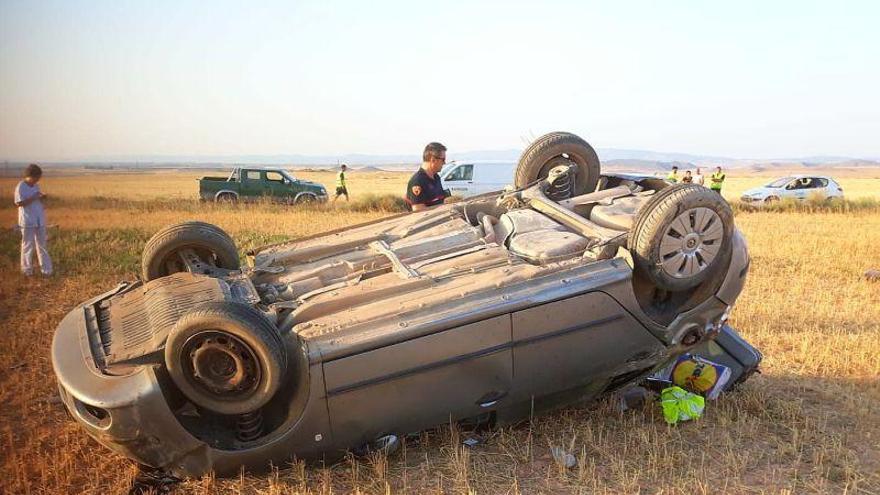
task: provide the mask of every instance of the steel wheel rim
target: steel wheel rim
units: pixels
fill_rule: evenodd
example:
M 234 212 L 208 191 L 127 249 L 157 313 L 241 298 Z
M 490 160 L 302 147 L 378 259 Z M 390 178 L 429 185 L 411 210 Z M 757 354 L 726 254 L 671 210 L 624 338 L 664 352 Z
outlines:
M 187 271 L 187 265 L 182 259 L 182 251 L 189 249 L 194 250 L 198 257 L 200 262 L 215 267 L 219 266 L 219 262 L 217 254 L 210 249 L 187 245 L 178 248 L 168 253 L 163 259 L 161 264 L 162 276 L 164 276 Z
M 260 383 L 261 373 L 258 358 L 251 347 L 238 338 L 222 331 L 211 330 L 192 335 L 185 343 L 181 354 L 187 380 L 198 389 L 218 399 L 239 400 L 251 395 Z
M 724 233 L 723 223 L 719 215 L 713 210 L 703 207 L 698 207 L 686 211 L 678 215 L 669 225 L 663 235 L 660 245 L 659 252 L 661 261 L 660 265 L 664 273 L 674 278 L 681 279 L 692 277 L 708 269 L 720 251 Z

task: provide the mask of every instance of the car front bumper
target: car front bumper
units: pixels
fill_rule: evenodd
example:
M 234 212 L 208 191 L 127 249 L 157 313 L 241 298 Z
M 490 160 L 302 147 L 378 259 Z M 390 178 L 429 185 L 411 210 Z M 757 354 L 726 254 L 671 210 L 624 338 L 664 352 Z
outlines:
M 182 477 L 198 477 L 213 471 L 219 475 L 235 475 L 242 468 L 265 469 L 269 464 L 280 465 L 294 456 L 301 459 L 320 459 L 324 453 L 339 450 L 334 444 L 325 402 L 323 398 L 324 383 L 320 363 L 304 374 L 306 383 L 298 383 L 295 388 L 306 393 L 302 413 L 288 419 L 259 442 L 229 450 L 218 447 L 195 436 L 180 423 L 172 408 L 176 402 L 173 385 L 161 364 L 137 366 L 129 374 L 111 375 L 102 372 L 94 362 L 88 327 L 93 324 L 90 307 L 115 294 L 126 286 L 120 286 L 81 305 L 66 315 L 57 328 L 53 340 L 51 353 L 53 368 L 57 378 L 60 397 L 73 418 L 99 443 L 143 465 L 162 469 Z
M 210 463 L 206 445 L 184 429 L 174 416 L 162 392 L 156 366 L 142 366 L 126 376 L 110 376 L 99 371 L 92 359 L 86 330 L 88 314 L 85 304 L 70 312 L 62 321 L 56 330 L 52 346 L 52 363 L 58 382 L 60 396 L 71 415 L 94 438 L 103 445 L 142 464 L 155 467 L 166 467 L 175 472 L 186 473 L 200 473 L 209 470 Z

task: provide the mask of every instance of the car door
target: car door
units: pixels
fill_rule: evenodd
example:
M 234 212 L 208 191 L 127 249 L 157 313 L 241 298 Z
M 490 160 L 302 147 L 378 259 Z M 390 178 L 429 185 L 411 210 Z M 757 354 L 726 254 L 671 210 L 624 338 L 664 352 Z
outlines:
M 450 190 L 453 195 L 462 196 L 469 196 L 474 194 L 473 190 L 474 186 L 473 178 L 474 172 L 474 164 L 459 164 L 449 172 L 443 180 L 444 186 L 446 189 Z
M 801 201 L 806 200 L 812 190 L 812 179 L 807 177 L 803 177 L 796 180 L 795 194 L 794 195 L 797 199 Z
M 265 192 L 263 173 L 261 170 L 250 169 L 242 170 L 241 179 L 241 196 L 252 198 L 258 198 L 264 194 Z
M 295 195 L 286 177 L 279 171 L 270 170 L 265 172 L 266 179 L 271 196 L 276 200 L 281 201 L 288 201 L 293 200 Z
M 824 200 L 832 196 L 833 194 L 828 179 L 818 177 L 813 179 L 814 194 L 818 195 L 818 197 Z
M 510 389 L 513 375 L 510 342 L 510 314 L 499 316 L 324 363 L 326 391 L 334 438 L 357 445 L 382 435 L 417 431 L 453 420 L 476 416 L 493 410 L 498 404 L 502 404 Z
M 619 375 L 652 366 L 665 350 L 664 345 L 615 300 L 603 292 L 592 292 L 512 313 L 512 334 L 514 373 L 514 385 L 510 400 L 515 403 L 552 395 L 558 393 L 585 391 L 599 392 L 610 379 Z

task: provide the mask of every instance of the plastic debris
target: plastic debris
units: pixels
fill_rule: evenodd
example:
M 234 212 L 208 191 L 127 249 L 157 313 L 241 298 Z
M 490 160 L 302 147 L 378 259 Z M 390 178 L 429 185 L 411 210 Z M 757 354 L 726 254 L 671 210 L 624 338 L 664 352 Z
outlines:
M 869 281 L 880 281 L 880 269 L 868 269 L 864 274 L 865 279 Z
M 705 399 L 701 396 L 687 391 L 678 386 L 674 386 L 663 390 L 660 398 L 664 418 L 668 424 L 673 425 L 680 422 L 698 419 L 701 417 L 705 407 Z
M 726 366 L 713 362 L 701 357 L 686 353 L 681 356 L 671 365 L 663 369 L 660 376 L 670 381 L 675 385 L 688 391 L 699 394 L 710 400 L 715 400 L 727 386 L 731 376 L 731 370 Z
M 563 448 L 559 447 L 551 447 L 551 454 L 554 460 L 557 464 L 566 468 L 574 468 L 577 464 L 577 458 L 573 454 L 566 452 Z
M 476 446 L 480 443 L 479 439 L 473 437 L 469 437 L 462 442 L 465 446 L 472 447 Z

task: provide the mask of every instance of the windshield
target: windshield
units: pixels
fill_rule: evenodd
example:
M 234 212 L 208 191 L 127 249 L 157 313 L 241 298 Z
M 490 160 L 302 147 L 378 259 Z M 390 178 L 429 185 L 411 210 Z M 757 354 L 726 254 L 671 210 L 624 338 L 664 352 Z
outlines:
M 773 188 L 781 188 L 783 187 L 793 180 L 793 178 L 791 177 L 784 177 L 771 182 L 771 183 L 767 184 L 766 187 Z

